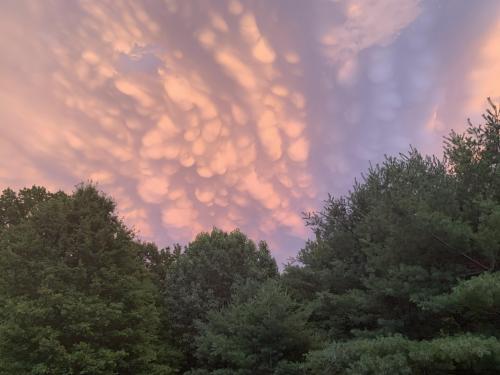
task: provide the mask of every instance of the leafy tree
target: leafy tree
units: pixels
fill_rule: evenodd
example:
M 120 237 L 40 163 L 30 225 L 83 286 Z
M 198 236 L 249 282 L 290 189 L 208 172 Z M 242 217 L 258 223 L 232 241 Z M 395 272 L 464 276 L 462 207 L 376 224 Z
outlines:
M 249 280 L 264 281 L 269 278 L 277 277 L 277 266 L 266 245 L 263 241 L 257 246 L 242 233 L 238 230 L 228 233 L 215 229 L 210 233 L 202 233 L 181 252 L 179 248 L 173 253 L 173 259 L 167 272 L 165 284 L 165 302 L 172 340 L 184 355 L 184 369 L 190 368 L 194 365 L 193 346 L 194 338 L 197 333 L 195 321 L 200 320 L 205 320 L 208 311 L 222 306 L 231 301 L 231 294 L 235 285 Z
M 11 189 L 5 189 L 0 196 L 0 232 L 11 226 L 19 224 L 24 219 L 33 214 L 34 211 L 39 203 L 46 201 L 58 195 L 63 195 L 65 194 L 60 192 L 55 194 L 48 192 L 45 188 L 41 187 L 33 186 L 34 187 L 22 189 L 17 193 Z
M 220 310 L 212 310 L 208 315 L 207 322 L 202 324 L 200 336 L 196 338 L 197 346 L 196 354 L 206 371 L 194 371 L 195 374 L 211 373 L 218 374 L 297 374 L 301 373 L 300 363 L 304 355 L 312 346 L 314 342 L 312 334 L 307 325 L 308 312 L 295 302 L 291 298 L 279 284 L 276 280 L 270 280 L 259 287 L 252 297 L 248 298 L 248 291 L 237 293 L 232 303 Z
M 498 188 L 500 184 L 500 109 L 488 98 L 490 105 L 483 117 L 485 124 L 473 125 L 470 121 L 465 133 L 461 134 L 453 131 L 446 139 L 444 154 L 450 170 L 458 181 L 460 198 L 463 202 L 463 208 L 467 214 L 477 217 L 477 213 L 473 206 L 477 200 L 489 199 L 498 203 L 500 199 L 500 192 Z
M 175 257 L 169 248 L 158 249 L 158 247 L 153 243 L 140 243 L 139 250 L 139 255 L 144 265 L 149 272 L 154 282 L 160 290 L 163 286 L 166 277 L 168 268 Z
M 116 218 L 114 201 L 102 195 L 92 186 L 81 186 L 72 194 L 50 194 L 39 188 L 21 191 L 17 196 L 10 191 L 4 192 L 1 201 L 10 209 L 3 211 L 4 223 L 0 238 L 0 374 L 164 374 L 170 371 L 157 360 L 157 344 L 158 312 L 156 307 L 154 286 L 140 258 L 142 245 L 135 241 L 132 233 Z
M 298 255 L 297 262 L 286 267 L 282 280 L 295 296 L 312 308 L 311 321 L 324 338 L 335 342 L 334 347 L 345 348 L 352 344 L 358 356 L 378 345 L 379 340 L 404 340 L 420 350 L 438 350 L 440 345 L 469 347 L 476 341 L 480 351 L 482 339 L 490 343 L 492 366 L 496 369 L 496 338 L 500 335 L 495 309 L 499 303 L 496 291 L 498 264 L 500 253 L 500 167 L 500 125 L 498 108 L 493 106 L 484 117 L 486 124 L 477 126 L 470 123 L 465 134 L 452 133 L 445 141 L 444 159 L 423 156 L 415 149 L 398 157 L 387 157 L 382 164 L 370 168 L 368 172 L 346 197 L 336 198 L 330 197 L 322 211 L 306 216 L 306 222 L 314 229 L 315 236 Z M 416 374 L 419 367 L 411 361 L 405 366 L 396 345 L 388 351 L 394 358 L 375 356 L 381 367 L 370 365 L 372 373 L 397 373 L 396 368 Z M 472 358 L 464 355 L 464 363 L 456 367 L 474 373 L 484 368 L 478 355 Z M 371 373 L 349 365 L 345 368 L 357 368 L 351 373 Z M 335 348 L 334 359 L 340 354 Z M 451 364 L 458 360 L 448 358 Z M 346 363 L 354 359 L 349 356 Z

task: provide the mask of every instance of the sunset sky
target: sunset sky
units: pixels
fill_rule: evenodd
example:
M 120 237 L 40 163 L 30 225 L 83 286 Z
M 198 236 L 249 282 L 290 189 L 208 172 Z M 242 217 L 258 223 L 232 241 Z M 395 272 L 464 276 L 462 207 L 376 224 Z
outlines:
M 440 153 L 442 138 L 450 129 L 463 130 L 467 117 L 478 119 L 488 96 L 500 100 L 500 1 L 494 0 L 273 0 L 251 1 L 229 0 L 74 1 L 2 0 L 0 8 L 0 188 L 44 185 L 50 189 L 71 191 L 78 182 L 91 180 L 117 200 L 119 215 L 144 238 L 162 246 L 177 242 L 186 243 L 198 232 L 217 226 L 227 231 L 238 227 L 254 239 L 267 239 L 279 263 L 296 254 L 309 234 L 305 228 L 300 212 L 318 209 L 328 194 L 344 194 L 361 172 L 384 156 L 408 150 L 410 143 L 426 153 Z

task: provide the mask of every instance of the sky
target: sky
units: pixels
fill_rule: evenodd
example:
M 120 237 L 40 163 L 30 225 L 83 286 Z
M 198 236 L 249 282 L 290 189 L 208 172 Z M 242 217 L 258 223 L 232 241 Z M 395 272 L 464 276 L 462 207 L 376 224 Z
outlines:
M 441 154 L 442 138 L 452 129 L 463 131 L 468 117 L 478 121 L 489 97 L 500 102 L 500 1 L 494 0 L 213 0 L 127 0 L 46 1 L 2 0 L 0 8 L 0 189 L 42 185 L 52 190 L 72 191 L 79 182 L 91 181 L 115 199 L 120 217 L 144 239 L 164 246 L 177 242 L 186 245 L 198 232 L 217 227 L 226 230 L 240 229 L 255 240 L 267 240 L 279 264 L 294 256 L 310 235 L 302 219 L 302 213 L 319 209 L 329 193 L 338 196 L 347 193 L 355 178 L 385 155 L 408 151 L 410 144 L 427 153 Z

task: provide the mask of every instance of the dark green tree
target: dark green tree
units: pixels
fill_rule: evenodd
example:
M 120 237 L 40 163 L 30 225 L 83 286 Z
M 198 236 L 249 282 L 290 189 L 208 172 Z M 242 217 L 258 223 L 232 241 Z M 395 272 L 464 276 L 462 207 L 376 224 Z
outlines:
M 330 345 L 324 350 L 313 352 L 309 355 L 307 363 L 305 367 L 310 375 L 324 375 L 339 374 L 360 375 L 383 374 L 414 375 L 439 374 L 443 375 L 454 374 L 497 374 L 500 370 L 500 341 L 494 337 L 486 337 L 479 335 L 464 334 L 460 335 L 447 336 L 430 340 L 416 341 L 409 340 L 400 335 L 380 337 L 372 339 L 356 339 L 343 342 L 337 342 Z
M 500 192 L 498 188 L 500 184 L 500 109 L 488 98 L 490 106 L 483 116 L 484 124 L 475 125 L 469 120 L 468 127 L 463 134 L 452 131 L 446 141 L 444 153 L 446 161 L 450 171 L 458 181 L 458 191 L 462 205 L 462 209 L 473 219 L 477 219 L 477 200 L 491 200 L 498 203 L 500 199 Z
M 157 359 L 157 333 L 159 318 L 156 306 L 154 285 L 141 259 L 142 245 L 134 240 L 133 234 L 117 218 L 113 201 L 100 193 L 92 186 L 79 186 L 71 196 L 63 193 L 51 194 L 40 188 L 24 189 L 17 195 L 8 189 L 1 197 L 3 226 L 0 236 L 0 374 L 166 374 L 170 370 Z
M 269 278 L 277 277 L 277 266 L 266 245 L 263 241 L 257 246 L 242 233 L 238 230 L 228 233 L 215 229 L 210 233 L 202 233 L 181 252 L 179 248 L 173 254 L 174 258 L 167 272 L 165 284 L 165 302 L 172 341 L 178 348 L 184 356 L 183 362 L 185 370 L 194 366 L 194 339 L 198 332 L 194 322 L 198 320 L 204 321 L 209 310 L 219 308 L 231 301 L 231 295 L 235 285 L 249 281 L 264 281 Z
M 380 165 L 370 168 L 368 172 L 346 197 L 329 199 L 323 211 L 305 217 L 316 235 L 297 256 L 297 263 L 287 266 L 282 279 L 295 296 L 312 307 L 311 321 L 325 339 L 333 341 L 329 348 L 319 354 L 320 360 L 311 373 L 496 373 L 499 363 L 497 339 L 500 335 L 495 308 L 500 303 L 496 290 L 500 243 L 500 167 L 500 124 L 498 109 L 491 103 L 492 107 L 484 116 L 485 124 L 476 126 L 471 123 L 464 134 L 453 133 L 445 140 L 444 159 L 425 157 L 413 148 L 408 154 L 388 158 Z M 314 364 L 318 357 L 311 353 L 309 362 Z M 443 361 L 443 368 L 432 364 L 439 359 Z M 471 347 L 477 349 L 466 356 Z M 331 369 L 324 372 L 317 372 L 322 368 Z
M 460 219 L 453 178 L 447 174 L 445 165 L 435 158 L 425 158 L 413 149 L 409 154 L 387 159 L 382 165 L 371 168 L 362 183 L 357 183 L 348 197 L 337 199 L 331 198 L 322 212 L 310 215 L 307 219 L 316 234 L 315 240 L 308 243 L 298 256 L 299 265 L 291 265 L 285 270 L 284 281 L 297 297 L 303 295 L 314 307 L 312 318 L 331 338 L 348 338 L 364 331 L 394 333 L 403 330 L 408 335 L 425 338 L 430 327 L 427 314 L 417 309 L 414 299 L 422 295 L 432 295 L 445 291 L 456 277 L 478 271 L 479 253 L 472 254 L 472 229 Z
M 8 188 L 3 191 L 0 197 L 0 231 L 4 230 L 12 226 L 20 223 L 24 219 L 33 214 L 39 203 L 46 201 L 58 195 L 65 195 L 61 192 L 55 194 L 48 192 L 44 187 L 32 186 L 34 187 L 21 189 L 18 193 Z
M 201 325 L 201 335 L 196 339 L 197 345 L 196 353 L 204 370 L 193 372 L 197 374 L 254 374 L 258 375 L 275 374 L 301 374 L 301 363 L 305 354 L 314 344 L 312 333 L 307 324 L 308 312 L 293 300 L 279 284 L 276 280 L 270 280 L 256 289 L 252 296 L 244 286 L 237 291 L 231 303 L 221 310 L 212 310 L 208 315 L 207 322 Z
M 423 301 L 419 304 L 422 309 L 436 312 L 436 316 L 442 323 L 441 333 L 468 332 L 489 335 L 500 337 L 500 319 L 498 319 L 500 310 L 500 272 L 491 273 L 486 272 L 469 279 L 459 281 L 450 292 L 435 296 Z

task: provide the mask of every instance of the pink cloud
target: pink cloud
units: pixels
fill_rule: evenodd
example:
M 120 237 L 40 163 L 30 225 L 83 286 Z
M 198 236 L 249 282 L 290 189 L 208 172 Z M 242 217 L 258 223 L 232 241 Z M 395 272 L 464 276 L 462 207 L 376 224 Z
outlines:
M 368 159 L 408 140 L 423 143 L 449 129 L 450 109 L 466 102 L 464 110 L 479 111 L 486 95 L 496 96 L 500 46 L 498 21 L 465 42 L 468 49 L 479 52 L 459 70 L 442 73 L 444 83 L 466 76 L 463 96 L 455 97 L 452 83 L 433 88 L 433 60 L 429 58 L 420 76 L 412 72 L 413 81 L 431 91 L 402 92 L 395 67 L 399 37 L 406 31 L 411 37 L 413 25 L 436 11 L 424 1 L 343 1 L 283 6 L 270 2 L 259 8 L 254 2 L 233 0 L 218 4 L 185 0 L 151 4 L 139 1 L 109 2 L 56 2 L 49 7 L 33 2 L 5 2 L 0 5 L 0 186 L 17 188 L 35 183 L 68 190 L 81 181 L 91 179 L 116 198 L 120 214 L 145 237 L 166 244 L 174 241 L 187 242 L 196 232 L 217 225 L 225 229 L 239 228 L 257 238 L 267 239 L 281 248 L 276 250 L 281 261 L 298 250 L 286 248 L 287 241 L 303 241 L 307 235 L 300 213 L 319 206 L 327 191 L 337 193 L 364 167 Z M 431 97 L 434 92 L 442 93 L 431 106 L 405 97 Z M 418 121 L 402 114 L 410 106 L 423 115 Z M 451 25 L 460 34 L 459 23 Z M 273 18 L 280 13 L 280 23 Z

